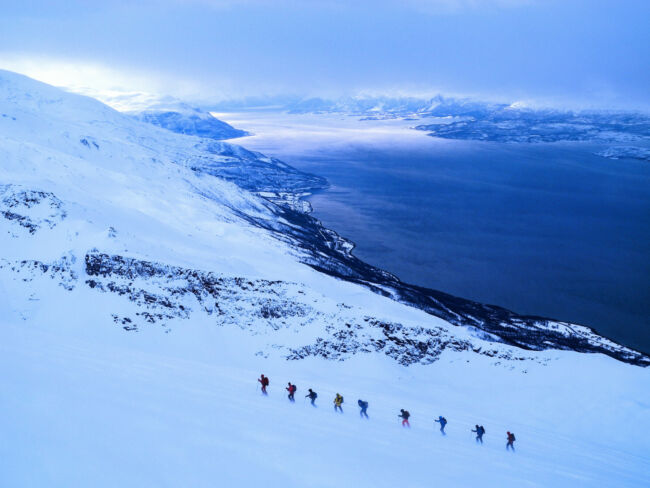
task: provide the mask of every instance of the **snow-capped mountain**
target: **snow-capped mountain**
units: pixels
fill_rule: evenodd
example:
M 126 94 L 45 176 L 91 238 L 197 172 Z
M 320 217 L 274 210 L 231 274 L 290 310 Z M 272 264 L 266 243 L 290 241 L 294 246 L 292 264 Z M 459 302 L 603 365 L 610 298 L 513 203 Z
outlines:
M 193 135 L 209 139 L 219 140 L 230 139 L 247 135 L 246 131 L 236 129 L 227 123 L 218 119 L 211 114 L 192 107 L 184 107 L 173 109 L 150 109 L 134 114 L 135 117 L 141 120 L 181 134 Z
M 605 432 L 625 455 L 601 447 L 581 409 L 593 409 L 591 419 L 617 412 L 641 422 L 647 413 L 647 390 L 650 357 L 598 335 L 588 327 L 510 312 L 408 284 L 353 257 L 352 244 L 310 217 L 300 197 L 326 184 L 321 178 L 300 172 L 276 160 L 233 145 L 165 130 L 114 110 L 91 98 L 70 94 L 14 73 L 0 71 L 0 358 L 8 377 L 0 422 L 7 444 L 0 451 L 0 480 L 4 486 L 213 486 L 217 477 L 243 487 L 262 482 L 292 486 L 394 486 L 400 479 L 398 466 L 410 469 L 409 486 L 425 486 L 429 480 L 429 408 L 449 409 L 466 435 L 478 414 L 488 418 L 498 440 L 510 424 L 534 437 L 520 467 L 504 464 L 505 473 L 484 473 L 505 454 L 491 447 L 474 462 L 478 473 L 464 472 L 474 440 L 455 438 L 433 449 L 454 472 L 440 475 L 451 487 L 482 479 L 487 486 L 517 486 L 533 468 L 542 484 L 568 484 L 578 477 L 594 485 L 624 477 L 631 485 L 642 486 L 647 461 L 629 457 L 634 450 L 650 447 L 642 438 L 623 444 L 623 437 L 638 433 L 632 422 Z M 259 367 L 280 384 L 291 375 L 300 381 L 300 394 L 313 384 L 323 396 L 345 385 L 349 404 L 359 396 L 371 396 L 377 423 L 360 426 L 354 416 L 343 419 L 286 405 L 283 397 L 259 398 L 251 388 Z M 391 431 L 391 421 L 404 401 L 422 420 L 422 430 L 408 437 Z M 560 431 L 571 428 L 563 442 L 576 447 L 559 462 L 548 444 Z M 365 476 L 355 472 L 354 451 L 370 439 L 359 459 L 374 470 Z M 297 442 L 303 434 L 325 447 L 302 450 Z M 543 427 L 548 414 L 558 423 L 551 429 Z M 594 384 L 604 377 L 617 386 Z M 491 392 L 506 396 L 504 407 Z M 603 471 L 601 458 L 614 470 Z M 285 409 L 294 407 L 291 423 Z

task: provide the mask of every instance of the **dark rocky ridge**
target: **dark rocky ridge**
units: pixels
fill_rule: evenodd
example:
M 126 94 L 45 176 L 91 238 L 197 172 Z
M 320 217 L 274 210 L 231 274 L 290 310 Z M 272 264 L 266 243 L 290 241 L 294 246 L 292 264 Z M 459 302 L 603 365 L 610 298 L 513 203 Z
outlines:
M 259 325 L 274 331 L 299 324 L 300 328 L 315 323 L 326 324 L 323 337 L 318 337 L 313 343 L 297 347 L 273 346 L 279 349 L 286 349 L 286 359 L 296 360 L 314 356 L 335 360 L 344 360 L 355 354 L 375 352 L 385 354 L 403 365 L 430 364 L 436 361 L 444 350 L 468 351 L 502 360 L 529 360 L 534 358 L 507 351 L 479 347 L 470 341 L 456 338 L 440 327 L 409 327 L 367 316 L 360 320 L 345 313 L 350 307 L 342 303 L 338 305 L 338 312 L 324 314 L 309 304 L 313 299 L 303 285 L 281 281 L 253 280 L 173 266 L 116 255 L 92 252 L 85 255 L 86 285 L 99 292 L 119 294 L 136 305 L 139 311 L 133 316 L 112 315 L 113 322 L 128 331 L 136 331 L 144 325 L 158 323 L 169 331 L 167 323 L 177 318 L 186 319 L 196 313 L 206 313 L 213 317 L 214 324 L 222 326 L 236 326 L 254 334 L 265 333 Z M 194 298 L 199 310 L 186 305 L 188 296 Z M 25 261 L 19 265 L 30 270 L 38 266 Z M 375 331 L 380 331 L 381 339 L 376 337 Z

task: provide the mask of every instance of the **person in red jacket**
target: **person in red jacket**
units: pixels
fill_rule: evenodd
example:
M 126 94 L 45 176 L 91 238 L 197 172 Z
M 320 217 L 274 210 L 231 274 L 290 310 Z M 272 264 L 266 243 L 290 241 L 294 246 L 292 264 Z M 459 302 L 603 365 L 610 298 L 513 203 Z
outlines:
M 288 394 L 288 398 L 291 402 L 295 402 L 294 395 L 297 389 L 296 385 L 295 385 L 290 382 L 289 381 L 288 386 L 286 389 L 289 393 Z
M 261 389 L 263 394 L 267 396 L 267 392 L 266 388 L 269 384 L 269 379 L 262 374 L 260 379 L 258 379 L 258 383 L 259 381 L 262 386 Z
M 513 444 L 516 439 L 514 434 L 510 432 L 507 432 L 507 441 L 506 448 L 507 450 L 511 448 L 514 453 L 514 446 Z

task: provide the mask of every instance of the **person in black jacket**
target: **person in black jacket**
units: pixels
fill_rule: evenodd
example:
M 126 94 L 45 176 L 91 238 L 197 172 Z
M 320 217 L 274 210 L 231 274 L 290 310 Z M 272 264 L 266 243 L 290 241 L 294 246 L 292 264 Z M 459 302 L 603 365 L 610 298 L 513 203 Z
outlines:
M 311 405 L 315 407 L 316 406 L 314 402 L 317 397 L 317 393 L 315 392 L 310 388 L 308 391 L 309 391 L 308 395 L 306 395 L 306 398 L 310 398 L 311 401 Z
M 409 421 L 410 413 L 406 410 L 402 409 L 400 410 L 401 414 L 397 416 L 402 419 L 402 426 L 405 427 L 409 427 L 410 429 L 410 425 Z
M 485 433 L 485 430 L 483 426 L 476 425 L 474 430 L 471 431 L 476 433 L 476 442 L 479 443 L 480 441 L 481 445 L 483 443 L 483 439 L 482 438 Z

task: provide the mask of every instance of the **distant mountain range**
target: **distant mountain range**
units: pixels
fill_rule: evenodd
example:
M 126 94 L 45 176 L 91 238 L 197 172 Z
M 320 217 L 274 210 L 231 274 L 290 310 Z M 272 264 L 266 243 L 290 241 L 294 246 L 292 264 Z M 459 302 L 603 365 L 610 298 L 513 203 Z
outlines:
M 439 95 L 428 99 L 408 97 L 348 97 L 336 99 L 276 97 L 267 99 L 253 98 L 210 105 L 209 110 L 227 111 L 268 109 L 283 110 L 291 114 L 306 113 L 342 113 L 358 116 L 363 120 L 371 120 L 401 118 L 420 122 L 414 129 L 428 132 L 431 136 L 443 138 L 514 143 L 535 143 L 580 141 L 606 145 L 597 155 L 614 159 L 631 158 L 650 161 L 650 115 L 639 112 L 607 110 L 590 110 L 576 111 L 542 108 L 532 108 L 520 103 L 493 103 L 464 98 L 443 97 Z

